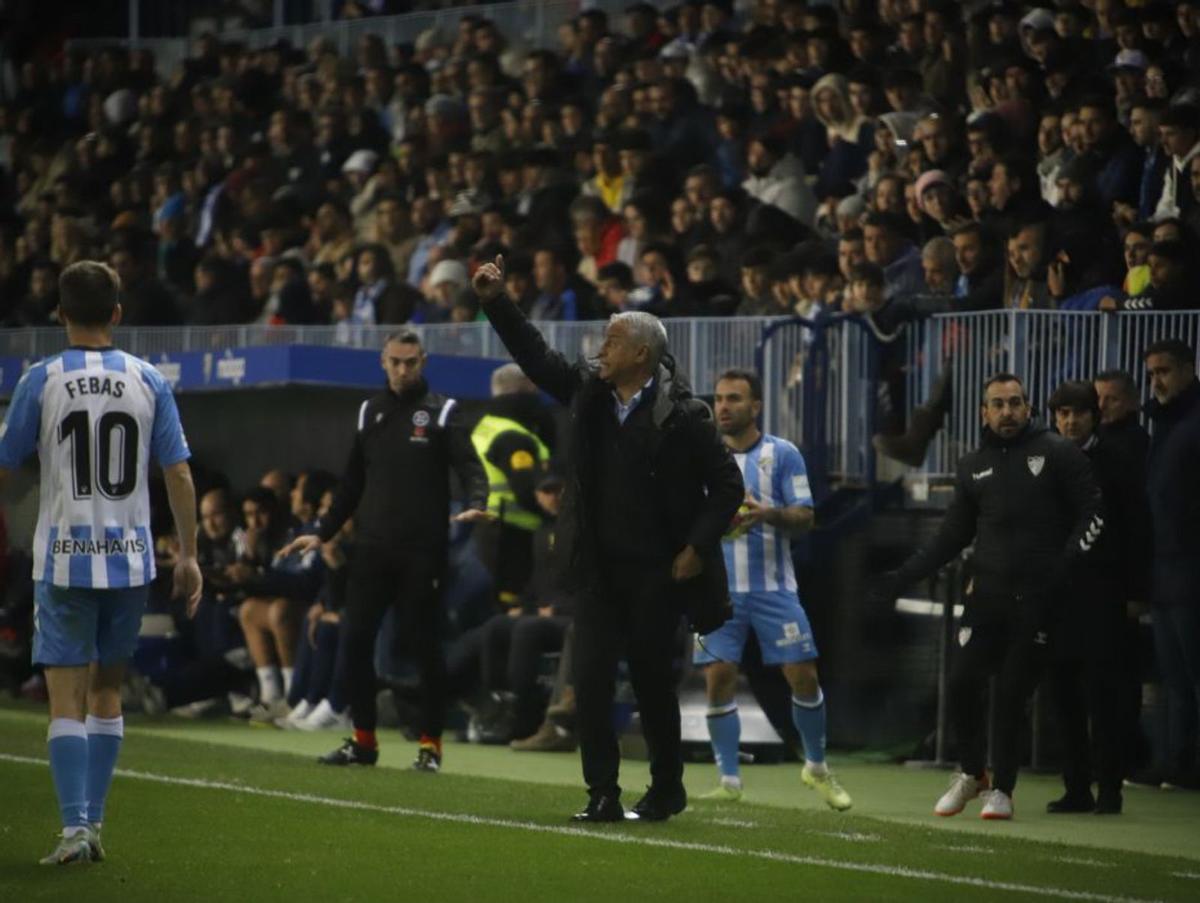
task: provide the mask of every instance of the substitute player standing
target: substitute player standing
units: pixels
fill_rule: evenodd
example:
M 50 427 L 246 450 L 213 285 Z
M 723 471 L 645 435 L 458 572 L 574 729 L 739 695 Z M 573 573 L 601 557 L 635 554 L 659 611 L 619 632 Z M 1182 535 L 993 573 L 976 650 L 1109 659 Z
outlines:
M 181 544 L 174 574 L 174 592 L 187 599 L 189 615 L 200 600 L 202 581 L 196 558 L 195 493 L 187 460 L 190 456 L 169 384 L 150 364 L 112 347 L 112 329 L 121 319 L 116 272 L 100 262 L 79 261 L 61 274 L 59 315 L 67 330 L 70 348 L 33 365 L 19 381 L 0 433 L 0 484 L 36 450 L 41 462 L 39 513 L 34 542 L 35 620 L 33 661 L 44 666 L 50 704 L 49 761 L 63 822 L 62 838 L 42 864 L 61 864 L 104 859 L 99 830 L 123 735 L 120 689 L 126 661 L 133 653 L 155 568 L 148 488 L 150 457 L 160 462 Z
M 755 629 L 766 666 L 779 665 L 792 690 L 792 718 L 803 742 L 806 760 L 801 776 L 803 783 L 819 792 L 833 810 L 848 810 L 853 803 L 825 763 L 826 721 L 825 706 L 816 666 L 818 654 L 807 617 L 799 601 L 792 559 L 790 535 L 810 529 L 815 518 L 804 460 L 797 447 L 782 438 L 762 433 L 756 425 L 762 408 L 762 383 L 756 372 L 730 369 L 719 376 L 713 398 L 718 429 L 741 470 L 747 493 L 735 529 L 722 542 L 733 605 L 733 618 L 717 630 L 697 639 L 694 663 L 704 666 L 709 707 L 707 723 L 722 784 L 703 798 L 733 801 L 743 796 L 738 757 L 740 724 L 735 696 L 738 667 L 750 628 Z

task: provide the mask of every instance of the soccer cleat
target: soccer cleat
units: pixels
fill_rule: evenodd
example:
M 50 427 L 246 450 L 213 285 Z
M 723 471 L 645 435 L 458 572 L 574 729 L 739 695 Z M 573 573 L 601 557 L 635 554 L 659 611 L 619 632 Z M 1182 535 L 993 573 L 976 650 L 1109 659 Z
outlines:
M 378 760 L 378 749 L 363 746 L 357 743 L 351 738 L 346 738 L 342 746 L 327 754 L 317 759 L 320 764 L 340 766 L 357 765 L 374 766 Z
M 92 849 L 89 837 L 91 833 L 86 830 L 77 831 L 67 836 L 61 836 L 57 845 L 53 851 L 38 861 L 43 865 L 66 865 L 75 863 L 92 861 Z
M 823 773 L 815 771 L 807 762 L 801 771 L 801 779 L 804 784 L 819 793 L 827 804 L 836 811 L 845 811 L 851 808 L 852 804 L 851 798 L 830 770 L 825 769 Z
M 101 826 L 97 823 L 89 824 L 88 833 L 88 840 L 90 848 L 90 857 L 92 862 L 100 862 L 106 860 L 106 855 L 101 842 L 100 829 Z
M 1013 816 L 1013 802 L 1009 795 L 999 790 L 992 790 L 986 793 L 984 805 L 980 816 L 986 820 L 1010 820 Z
M 978 779 L 965 773 L 959 773 L 953 778 L 950 786 L 935 805 L 935 814 L 944 817 L 956 815 L 963 811 L 968 801 L 976 798 L 988 791 L 990 785 L 986 775 Z
M 432 743 L 421 743 L 419 747 L 417 757 L 411 766 L 413 770 L 435 773 L 439 772 L 442 758 L 441 753 L 436 745 Z
M 701 795 L 699 798 L 703 800 L 722 802 L 736 802 L 741 800 L 743 795 L 743 790 L 739 787 L 722 783 L 712 790 Z

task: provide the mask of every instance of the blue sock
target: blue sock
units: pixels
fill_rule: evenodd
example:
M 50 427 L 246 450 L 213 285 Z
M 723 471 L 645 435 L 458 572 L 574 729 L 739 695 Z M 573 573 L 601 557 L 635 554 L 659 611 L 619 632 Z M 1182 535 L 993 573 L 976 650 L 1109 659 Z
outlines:
M 64 828 L 86 827 L 87 821 L 88 738 L 84 723 L 69 718 L 56 718 L 51 721 L 48 733 L 48 751 L 52 776 L 59 803 Z
M 722 777 L 737 778 L 739 774 L 739 765 L 738 750 L 740 738 L 740 721 L 736 702 L 709 707 L 707 714 L 707 724 L 718 770 Z
M 823 693 L 818 686 L 816 699 L 802 700 L 792 696 L 792 711 L 793 721 L 803 741 L 806 760 L 810 763 L 818 765 L 825 762 L 826 725 L 826 713 Z
M 104 719 L 88 715 L 85 722 L 88 743 L 87 786 L 88 807 L 87 814 L 88 822 L 95 824 L 102 822 L 106 798 L 110 787 L 123 738 L 123 716 Z

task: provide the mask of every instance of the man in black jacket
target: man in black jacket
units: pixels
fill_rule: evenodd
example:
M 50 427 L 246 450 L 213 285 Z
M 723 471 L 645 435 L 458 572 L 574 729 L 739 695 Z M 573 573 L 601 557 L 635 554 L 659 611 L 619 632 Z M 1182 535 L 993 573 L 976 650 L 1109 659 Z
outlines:
M 1100 437 L 1110 443 L 1121 447 L 1123 453 L 1135 463 L 1139 474 L 1144 474 L 1149 447 L 1149 434 L 1139 421 L 1139 390 L 1131 375 L 1124 370 L 1106 370 L 1093 377 L 1093 384 L 1098 396 L 1100 412 L 1100 424 L 1097 431 Z
M 1200 467 L 1200 384 L 1196 377 L 1196 351 L 1180 340 L 1166 340 L 1149 345 L 1144 356 L 1154 398 L 1146 408 L 1153 425 L 1149 456 L 1147 490 L 1153 525 L 1152 601 L 1156 652 L 1167 693 L 1169 735 L 1166 761 L 1160 763 L 1165 782 L 1192 785 L 1199 783 L 1195 768 L 1196 730 L 1200 713 Z
M 1050 636 L 1052 657 L 1049 686 L 1055 702 L 1063 746 L 1065 796 L 1048 804 L 1049 813 L 1093 812 L 1118 815 L 1122 808 L 1121 783 L 1128 769 L 1125 753 L 1127 737 L 1138 735 L 1138 704 L 1127 704 L 1141 692 L 1136 669 L 1129 666 L 1136 653 L 1137 624 L 1127 614 L 1129 601 L 1141 598 L 1148 549 L 1141 539 L 1149 530 L 1143 472 L 1120 444 L 1099 435 L 1100 406 L 1096 390 L 1089 381 L 1069 381 L 1059 386 L 1048 401 L 1058 433 L 1076 444 L 1088 458 L 1102 495 L 1104 527 L 1052 618 Z M 1098 800 L 1092 797 L 1093 774 L 1098 785 Z M 1091 746 L 1096 754 L 1093 768 Z
M 900 590 L 943 565 L 974 540 L 975 574 L 969 591 L 950 683 L 950 708 L 962 770 L 935 806 L 936 815 L 958 815 L 972 798 L 985 794 L 984 819 L 1007 819 L 1012 817 L 1012 794 L 1019 768 L 1021 731 L 1027 701 L 1038 682 L 1047 649 L 1049 620 L 1077 560 L 1089 551 L 1103 530 L 1099 493 L 1086 457 L 1072 442 L 1030 422 L 1031 408 L 1019 378 L 1004 372 L 988 379 L 983 390 L 982 417 L 985 424 L 982 447 L 963 456 L 958 463 L 954 498 L 936 537 L 885 579 L 876 596 L 893 600 Z M 985 768 L 986 712 L 983 696 L 990 676 L 997 676 L 994 780 L 990 785 Z
M 583 771 L 591 800 L 574 820 L 590 822 L 618 821 L 624 817 L 618 781 L 620 751 L 611 716 L 618 659 L 624 649 L 650 755 L 652 784 L 632 812 L 642 820 L 664 820 L 686 808 L 674 661 L 682 652 L 678 629 L 686 609 L 695 628 L 706 634 L 728 618 L 729 602 L 720 541 L 743 499 L 744 489 L 738 468 L 716 432 L 708 408 L 690 395 L 667 353 L 667 333 L 658 319 L 641 311 L 611 317 L 596 365 L 567 363 L 503 294 L 503 259 L 479 267 L 473 282 L 487 316 L 521 368 L 542 390 L 569 407 L 566 483 L 557 536 L 569 586 L 577 591 L 575 638 L 576 695 Z
M 467 508 L 454 519 L 466 523 L 486 520 L 487 481 L 483 469 L 458 418 L 455 400 L 431 392 L 422 374 L 427 359 L 416 333 L 405 331 L 389 336 L 382 353 L 382 366 L 387 375 L 388 388 L 362 403 L 358 413 L 357 431 L 344 474 L 329 513 L 319 521 L 317 533 L 299 537 L 281 552 L 312 551 L 333 538 L 348 518 L 354 516 L 356 540 L 355 557 L 351 563 L 345 629 L 347 687 L 355 736 L 319 761 L 331 765 L 374 764 L 377 760 L 374 648 L 379 627 L 389 607 L 398 603 L 417 652 L 423 695 L 420 746 L 414 769 L 437 772 L 441 762 L 441 739 L 445 706 L 445 668 L 440 637 L 441 615 L 439 589 L 446 566 L 450 504 L 450 472 L 456 472 L 467 499 Z

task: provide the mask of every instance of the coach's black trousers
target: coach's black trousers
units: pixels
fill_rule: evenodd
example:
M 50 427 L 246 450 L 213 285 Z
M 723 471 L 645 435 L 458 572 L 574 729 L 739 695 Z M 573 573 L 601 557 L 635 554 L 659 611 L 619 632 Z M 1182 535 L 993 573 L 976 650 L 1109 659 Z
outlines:
M 996 676 L 995 715 L 995 735 L 993 739 L 993 787 L 1011 796 L 1019 768 L 1028 701 L 1041 678 L 1047 656 L 1048 638 L 1034 617 L 1026 615 L 1009 621 L 972 626 L 966 641 L 955 653 L 950 680 L 950 712 L 957 741 L 962 772 L 974 776 L 981 776 L 986 769 L 988 708 L 987 689 L 990 676 Z
M 618 660 L 625 655 L 649 753 L 652 784 L 667 791 L 681 786 L 683 769 L 676 661 L 680 651 L 680 628 L 683 611 L 676 587 L 669 581 L 669 562 L 661 565 L 607 561 L 601 565 L 600 587 L 582 594 L 576 616 L 573 649 L 578 727 L 584 779 L 591 795 L 619 796 L 619 749 L 613 710 Z
M 441 584 L 446 564 L 446 552 L 417 548 L 399 550 L 360 546 L 355 549 L 350 565 L 345 616 L 345 682 L 354 728 L 373 731 L 377 725 L 375 653 L 377 636 L 384 617 L 390 607 L 397 606 L 400 628 L 405 634 L 406 646 L 415 653 L 422 689 L 420 733 L 439 738 L 444 726 L 446 690 L 445 667 L 442 648 Z

